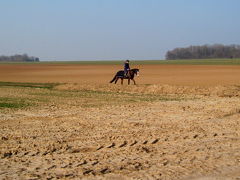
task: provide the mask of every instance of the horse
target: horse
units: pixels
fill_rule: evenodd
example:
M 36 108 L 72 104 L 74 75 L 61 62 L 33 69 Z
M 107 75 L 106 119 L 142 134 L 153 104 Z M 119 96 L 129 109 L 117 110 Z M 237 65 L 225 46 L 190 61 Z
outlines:
M 131 69 L 130 71 L 129 69 L 127 76 L 124 75 L 124 71 L 122 70 L 118 71 L 114 77 L 110 82 L 111 83 L 113 83 L 115 80 L 115 84 L 117 83 L 118 79 L 121 79 L 121 84 L 123 84 L 123 79 L 128 79 L 128 85 L 130 84 L 130 80 L 131 80 L 135 83 L 133 84 L 136 85 L 136 83 L 134 79 L 135 74 L 136 75 L 139 76 L 139 69 Z

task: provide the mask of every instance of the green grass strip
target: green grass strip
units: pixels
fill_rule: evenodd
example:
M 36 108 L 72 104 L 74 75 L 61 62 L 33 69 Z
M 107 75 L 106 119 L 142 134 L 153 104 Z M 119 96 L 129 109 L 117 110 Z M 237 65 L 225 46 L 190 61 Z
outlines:
M 17 87 L 21 87 L 36 88 L 42 88 L 47 89 L 51 89 L 55 86 L 60 84 L 58 83 L 34 83 L 18 82 L 0 82 L 0 87 L 2 86 Z
M 176 65 L 240 65 L 240 59 L 238 58 L 236 59 L 197 59 L 177 60 L 130 60 L 132 65 L 148 65 L 161 64 L 165 65 L 169 64 Z M 100 60 L 98 61 L 51 61 L 31 62 L 0 62 L 0 66 L 2 64 L 14 64 L 35 65 L 47 65 L 45 64 L 54 65 L 80 65 L 122 65 L 124 62 L 124 60 Z

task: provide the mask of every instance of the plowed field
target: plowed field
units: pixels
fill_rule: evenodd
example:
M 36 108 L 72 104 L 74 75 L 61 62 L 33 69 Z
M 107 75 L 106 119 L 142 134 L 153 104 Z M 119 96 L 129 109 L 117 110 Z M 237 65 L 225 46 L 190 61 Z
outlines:
M 86 65 L 52 64 L 25 65 L 17 64 L 1 64 L 0 70 L 0 179 L 170 179 L 240 179 L 240 66 L 192 65 L 140 65 L 135 67 L 140 69 L 140 77 L 136 77 L 137 86 L 131 85 L 109 84 L 115 73 L 123 67 L 116 65 Z

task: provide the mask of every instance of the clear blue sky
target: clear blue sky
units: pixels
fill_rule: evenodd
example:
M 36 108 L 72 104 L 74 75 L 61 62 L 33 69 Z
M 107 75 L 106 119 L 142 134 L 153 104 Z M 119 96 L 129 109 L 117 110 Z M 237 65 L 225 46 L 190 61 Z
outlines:
M 124 59 L 164 59 L 166 51 L 178 47 L 183 47 L 191 45 L 198 45 L 219 43 L 226 44 L 240 44 L 240 0 L 0 0 L 0 55 L 9 55 L 26 53 L 35 56 L 40 57 L 40 60 L 101 60 Z

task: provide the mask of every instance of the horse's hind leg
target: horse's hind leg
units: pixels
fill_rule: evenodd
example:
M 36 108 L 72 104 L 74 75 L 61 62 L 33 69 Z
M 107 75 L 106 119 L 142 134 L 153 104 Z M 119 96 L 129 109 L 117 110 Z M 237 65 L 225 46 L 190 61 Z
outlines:
M 130 85 L 130 79 L 128 79 L 128 85 Z
M 121 83 L 123 86 L 123 78 L 121 78 Z
M 116 84 L 119 78 L 117 77 L 115 81 L 115 85 Z

